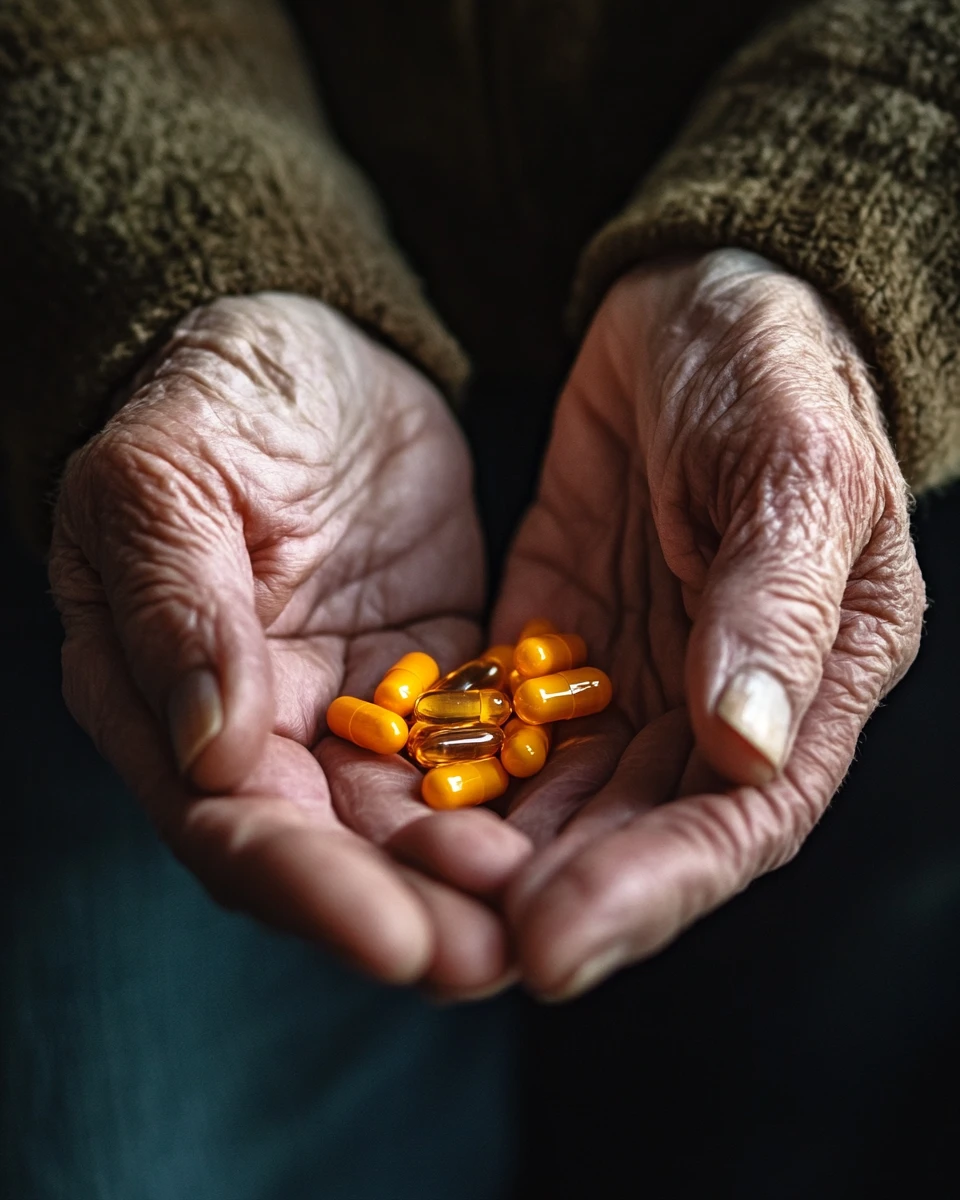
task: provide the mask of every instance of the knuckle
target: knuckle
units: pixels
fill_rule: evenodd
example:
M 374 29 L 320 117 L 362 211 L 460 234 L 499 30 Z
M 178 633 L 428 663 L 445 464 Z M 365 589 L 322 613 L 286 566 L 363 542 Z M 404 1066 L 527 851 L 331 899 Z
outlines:
M 684 924 L 698 914 L 711 909 L 749 884 L 752 880 L 789 860 L 796 852 L 816 818 L 814 810 L 781 783 L 763 790 L 750 788 L 697 797 L 695 801 L 663 806 L 658 814 L 677 845 L 685 845 L 690 866 L 686 872 Z
M 732 891 L 752 870 L 751 857 L 752 835 L 742 807 L 733 797 L 722 795 L 708 795 L 700 798 L 695 805 L 682 802 L 662 808 L 662 819 L 667 830 L 678 845 L 686 847 L 692 861 L 710 864 L 705 874 L 706 879 L 723 880 L 722 889 Z
M 777 836 L 768 838 L 758 854 L 758 874 L 775 870 L 789 862 L 795 857 L 827 807 L 835 786 L 825 785 L 822 767 L 802 779 L 794 764 L 789 764 L 780 783 L 762 793 L 764 807 L 769 811 L 771 821 L 776 822 Z
M 179 554 L 188 550 L 203 551 L 237 520 L 215 474 L 189 469 L 164 439 L 121 427 L 111 430 L 92 451 L 87 463 L 85 484 L 90 498 L 89 524 L 95 528 L 93 543 L 97 561 L 93 564 L 114 578 L 127 574 L 135 581 L 151 577 L 151 566 L 161 574 L 173 571 Z
M 837 413 L 811 410 L 801 401 L 786 414 L 781 414 L 758 430 L 750 426 L 749 437 L 732 439 L 718 458 L 716 517 L 722 529 L 740 522 L 753 529 L 767 543 L 802 552 L 834 543 L 837 554 L 849 554 L 874 507 L 876 494 L 872 463 L 874 455 L 853 420 L 838 419 Z
M 173 515 L 189 496 L 195 500 L 196 496 L 187 485 L 189 480 L 182 462 L 168 441 L 142 426 L 120 424 L 104 432 L 88 458 L 88 485 L 95 496 L 100 513 L 108 520 L 119 513 L 126 522 L 134 518 L 138 523 L 164 515 Z

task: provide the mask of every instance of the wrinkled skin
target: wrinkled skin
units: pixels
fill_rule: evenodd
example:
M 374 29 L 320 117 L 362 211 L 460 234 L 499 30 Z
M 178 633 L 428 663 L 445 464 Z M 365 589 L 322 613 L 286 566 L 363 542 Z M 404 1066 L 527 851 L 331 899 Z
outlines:
M 750 255 L 730 251 L 633 272 L 612 289 L 594 320 L 560 402 L 538 497 L 516 538 L 490 638 L 510 641 L 528 616 L 544 614 L 587 638 L 592 660 L 612 673 L 617 701 L 607 713 L 559 728 L 548 768 L 510 794 L 506 822 L 485 811 L 428 815 L 418 800 L 415 769 L 321 736 L 324 706 L 340 691 L 367 695 L 384 669 L 408 648 L 425 648 L 450 667 L 480 646 L 481 557 L 464 446 L 438 396 L 416 372 L 317 302 L 278 295 L 223 301 L 189 319 L 106 429 L 70 461 L 61 492 L 50 574 L 65 623 L 64 688 L 71 710 L 146 805 L 162 834 L 220 901 L 331 945 L 378 979 L 418 982 L 450 998 L 486 993 L 518 970 L 531 991 L 558 999 L 579 993 L 622 964 L 651 954 L 700 916 L 794 853 L 842 780 L 864 721 L 915 656 L 925 600 L 908 530 L 906 493 L 865 370 L 840 323 L 807 286 Z M 743 668 L 763 671 L 787 719 L 778 745 L 719 715 L 730 680 Z M 222 721 L 203 723 L 188 698 L 211 671 L 222 700 Z
M 865 370 L 841 324 L 808 286 L 745 252 L 723 251 L 699 259 L 634 271 L 612 288 L 593 323 L 559 404 L 539 492 L 512 549 L 492 634 L 501 641 L 535 612 L 585 636 L 593 662 L 611 672 L 616 708 L 562 728 L 549 766 L 514 797 L 510 820 L 539 847 L 510 885 L 506 903 L 524 979 L 537 993 L 558 998 L 577 994 L 623 964 L 652 954 L 698 918 L 794 854 L 843 779 L 866 719 L 916 656 L 925 596 L 909 533 L 906 491 Z M 765 753 L 716 711 L 729 682 L 744 669 L 766 673 L 768 707 L 784 714 L 783 738 Z
M 479 649 L 483 551 L 471 493 L 471 470 L 465 445 L 444 402 L 421 375 L 318 301 L 270 294 L 219 302 L 186 320 L 117 414 L 68 464 L 60 495 L 49 570 L 67 634 L 63 652 L 64 693 L 70 710 L 147 808 L 165 840 L 219 900 L 278 926 L 326 942 L 373 976 L 391 982 L 417 981 L 449 997 L 483 994 L 509 967 L 503 926 L 484 899 L 498 891 L 529 847 L 526 838 L 487 811 L 430 815 L 419 800 L 419 772 L 398 757 L 380 758 L 329 737 L 316 749 L 327 704 L 340 692 L 368 697 L 384 669 L 409 649 L 425 648 L 448 669 Z M 419 823 L 416 841 L 424 871 L 399 864 L 388 849 Z

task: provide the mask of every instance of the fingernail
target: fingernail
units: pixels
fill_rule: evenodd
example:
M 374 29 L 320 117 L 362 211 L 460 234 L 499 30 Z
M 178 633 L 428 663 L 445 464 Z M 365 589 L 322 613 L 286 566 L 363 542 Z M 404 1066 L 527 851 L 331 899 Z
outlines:
M 181 774 L 186 774 L 205 748 L 219 733 L 223 726 L 223 710 L 217 678 L 210 669 L 200 668 L 191 671 L 175 685 L 168 703 L 168 722 L 174 751 Z
M 716 708 L 717 715 L 753 747 L 777 770 L 782 766 L 789 736 L 791 720 L 790 702 L 782 683 L 764 670 L 747 668 L 740 671 L 727 686 Z
M 601 953 L 589 960 L 576 971 L 560 989 L 547 993 L 539 993 L 537 998 L 546 1003 L 559 1003 L 571 1000 L 587 992 L 613 973 L 625 963 L 627 957 L 622 947 L 616 946 Z

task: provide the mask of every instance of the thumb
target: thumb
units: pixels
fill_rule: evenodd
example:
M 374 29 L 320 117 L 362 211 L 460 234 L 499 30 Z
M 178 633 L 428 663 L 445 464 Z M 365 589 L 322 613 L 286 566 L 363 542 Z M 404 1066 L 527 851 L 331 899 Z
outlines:
M 128 435 L 118 446 L 105 441 L 90 452 L 98 457 L 83 474 L 85 482 L 81 542 L 99 578 L 117 636 L 135 684 L 168 732 L 170 747 L 181 773 L 202 790 L 223 791 L 237 786 L 259 760 L 272 722 L 273 706 L 271 672 L 265 635 L 256 611 L 253 575 L 241 520 L 215 470 L 133 443 Z M 70 634 L 70 611 L 66 604 L 63 619 Z
M 819 690 L 825 661 L 838 633 L 842 601 L 852 563 L 852 536 L 840 496 L 823 498 L 823 479 L 794 477 L 778 487 L 760 486 L 733 516 L 710 567 L 689 640 L 686 668 L 688 704 L 699 748 L 711 766 L 734 784 L 767 784 L 784 767 L 801 720 Z

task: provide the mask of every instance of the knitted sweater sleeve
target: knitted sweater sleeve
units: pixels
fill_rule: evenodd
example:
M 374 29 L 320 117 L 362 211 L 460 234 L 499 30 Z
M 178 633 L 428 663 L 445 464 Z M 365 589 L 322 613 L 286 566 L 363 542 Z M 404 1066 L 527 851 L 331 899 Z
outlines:
M 113 392 L 188 310 L 222 295 L 277 289 L 309 294 L 335 306 L 419 365 L 450 393 L 462 383 L 466 368 L 461 352 L 424 300 L 418 282 L 389 240 L 375 197 L 329 136 L 295 43 L 277 4 L 262 0 L 7 0 L 0 12 L 0 322 L 3 333 L 3 390 L 0 396 L 0 443 L 15 520 L 23 531 L 42 542 L 49 522 L 49 498 L 67 454 L 102 424 Z
M 736 245 L 758 252 L 818 286 L 843 313 L 875 371 L 898 456 L 909 483 L 918 491 L 960 476 L 960 0 L 823 0 L 804 6 L 745 48 L 711 85 L 679 139 L 619 215 L 594 238 L 582 257 L 573 297 L 574 320 L 584 324 L 607 288 L 626 268 L 659 254 Z

